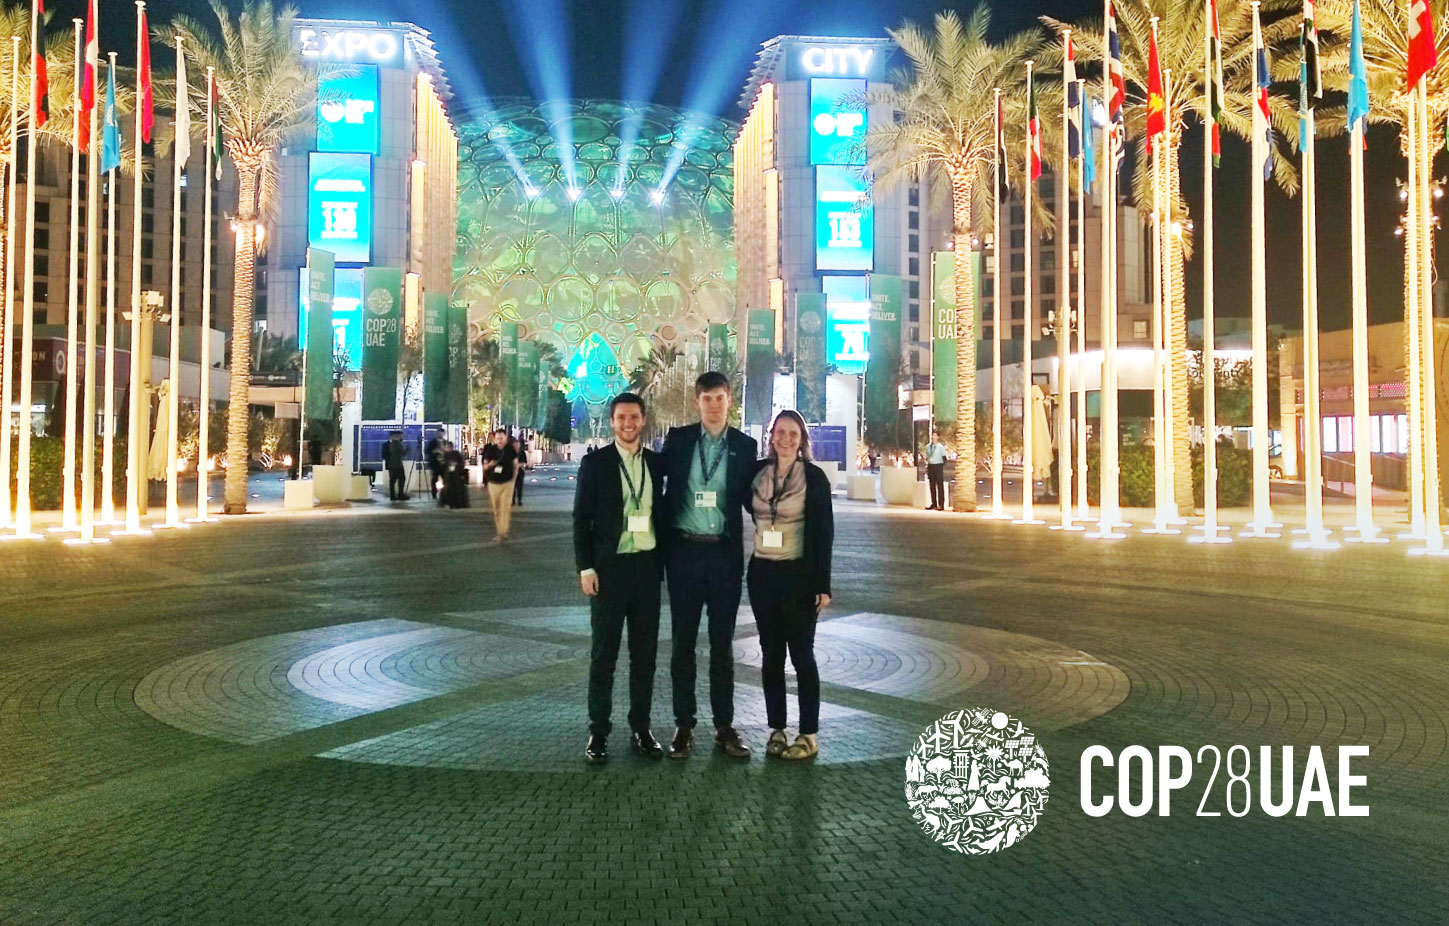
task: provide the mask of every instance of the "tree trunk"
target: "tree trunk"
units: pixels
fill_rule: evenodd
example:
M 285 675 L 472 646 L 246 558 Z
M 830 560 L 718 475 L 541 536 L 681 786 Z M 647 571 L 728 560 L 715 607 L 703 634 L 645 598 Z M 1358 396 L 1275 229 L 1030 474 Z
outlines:
M 235 158 L 238 175 L 238 200 L 233 287 L 232 349 L 229 376 L 229 400 L 227 412 L 227 464 L 224 511 L 227 515 L 246 513 L 249 446 L 248 436 L 250 416 L 249 393 L 251 366 L 251 342 L 254 310 L 256 245 L 255 230 L 257 184 L 261 163 L 251 158 Z
M 1185 230 L 1187 215 L 1173 213 L 1173 204 L 1180 201 L 1180 179 L 1177 152 L 1177 137 L 1173 143 L 1165 146 L 1167 151 L 1169 188 L 1166 192 L 1169 212 L 1168 258 L 1166 272 L 1170 275 L 1173 294 L 1167 331 L 1170 393 L 1173 405 L 1172 425 L 1173 493 L 1178 514 L 1191 514 L 1195 508 L 1189 434 L 1190 411 L 1187 360 L 1187 333 L 1185 281 L 1186 277 L 1182 235 L 1170 233 L 1174 222 L 1180 222 Z
M 957 392 L 956 455 L 951 507 L 957 511 L 973 511 L 977 510 L 975 417 L 976 409 L 976 354 L 974 266 L 971 245 L 971 197 L 975 173 L 963 167 L 950 172 L 953 213 L 953 246 L 955 255 L 953 279 L 955 299 Z

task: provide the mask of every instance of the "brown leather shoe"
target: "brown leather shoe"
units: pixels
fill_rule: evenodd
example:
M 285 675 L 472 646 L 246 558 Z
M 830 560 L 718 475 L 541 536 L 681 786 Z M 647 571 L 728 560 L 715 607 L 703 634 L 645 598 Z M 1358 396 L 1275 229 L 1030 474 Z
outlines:
M 668 753 L 670 759 L 686 759 L 692 754 L 694 739 L 692 728 L 676 727 L 675 732 Z
M 717 728 L 715 739 L 716 746 L 731 758 L 742 759 L 748 759 L 751 754 L 750 748 L 742 740 L 737 730 L 731 726 Z

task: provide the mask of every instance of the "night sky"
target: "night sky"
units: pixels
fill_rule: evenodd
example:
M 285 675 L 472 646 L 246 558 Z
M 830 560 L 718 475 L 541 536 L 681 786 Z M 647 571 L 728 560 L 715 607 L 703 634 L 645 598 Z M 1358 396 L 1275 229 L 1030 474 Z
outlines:
M 743 117 L 736 102 L 760 42 L 779 34 L 876 36 L 905 19 L 927 22 L 944 5 L 926 0 L 433 0 L 300 0 L 303 16 L 409 20 L 432 32 L 456 93 L 465 101 L 486 94 L 536 96 L 541 59 L 535 49 L 553 50 L 572 96 L 616 98 L 643 73 L 658 71 L 650 99 L 668 105 L 708 109 L 733 120 Z M 1394 181 L 1405 172 L 1392 132 L 1370 132 L 1367 232 L 1371 321 L 1387 321 L 1402 315 L 1402 251 L 1393 232 L 1400 210 Z M 1320 311 L 1325 329 L 1349 327 L 1349 289 L 1347 140 L 1319 140 Z M 1227 137 L 1217 190 L 1218 315 L 1247 315 L 1249 311 L 1249 163 L 1246 143 Z M 1269 316 L 1272 323 L 1301 327 L 1300 204 L 1270 186 L 1268 213 Z M 992 30 L 1000 34 L 1031 26 L 1042 12 L 1066 19 L 1100 13 L 1101 3 L 1078 0 L 999 1 Z M 1196 133 L 1190 131 L 1180 164 L 1193 215 L 1200 213 L 1201 155 Z M 182 9 L 207 19 L 211 12 L 199 0 L 155 0 L 150 5 L 153 24 Z M 1201 271 L 1189 264 L 1189 317 L 1200 317 Z M 81 0 L 48 4 L 58 21 L 81 12 Z M 539 16 L 551 8 L 567 15 Z

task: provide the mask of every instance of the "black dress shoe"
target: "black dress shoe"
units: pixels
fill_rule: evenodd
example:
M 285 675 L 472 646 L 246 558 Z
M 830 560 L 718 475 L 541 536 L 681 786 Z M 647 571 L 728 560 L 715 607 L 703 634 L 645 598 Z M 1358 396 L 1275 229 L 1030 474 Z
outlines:
M 593 764 L 601 764 L 607 761 L 606 737 L 597 735 L 591 735 L 586 746 L 585 757 L 587 762 Z
M 715 740 L 717 748 L 721 750 L 732 758 L 743 759 L 748 759 L 751 753 L 750 749 L 743 741 L 735 728 L 729 726 L 717 728 Z
M 692 728 L 677 727 L 668 753 L 670 759 L 686 759 L 692 754 L 694 737 Z
M 631 746 L 634 752 L 649 759 L 662 759 L 664 754 L 663 748 L 648 729 L 633 733 L 631 740 Z

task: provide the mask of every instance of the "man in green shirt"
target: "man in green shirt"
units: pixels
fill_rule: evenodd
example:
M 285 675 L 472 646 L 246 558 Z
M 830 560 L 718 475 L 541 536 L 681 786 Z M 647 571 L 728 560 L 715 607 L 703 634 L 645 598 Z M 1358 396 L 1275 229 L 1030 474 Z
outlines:
M 946 447 L 941 443 L 939 432 L 932 429 L 931 441 L 926 448 L 927 473 L 930 486 L 931 503 L 927 510 L 945 511 L 945 490 L 944 467 L 948 457 Z

